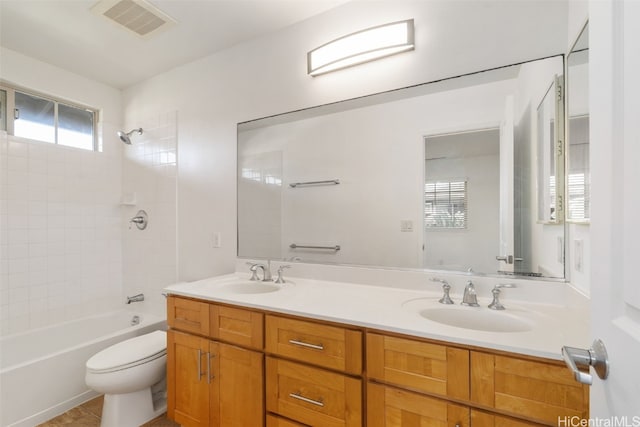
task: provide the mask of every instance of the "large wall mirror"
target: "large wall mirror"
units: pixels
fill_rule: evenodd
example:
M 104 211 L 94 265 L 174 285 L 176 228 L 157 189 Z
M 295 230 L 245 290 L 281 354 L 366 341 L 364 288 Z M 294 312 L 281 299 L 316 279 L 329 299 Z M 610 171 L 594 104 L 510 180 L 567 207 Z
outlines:
M 507 274 L 564 279 L 564 249 L 565 229 L 561 221 L 538 222 L 538 110 L 552 82 L 564 72 L 563 56 L 557 56 L 308 109 L 238 124 L 238 257 L 401 268 L 459 271 L 493 275 Z M 555 118 L 563 113 L 562 103 L 549 102 L 547 114 Z M 554 180 L 565 180 L 556 174 Z
M 568 82 L 567 93 L 568 125 L 567 164 L 567 220 L 574 222 L 589 222 L 590 214 L 590 179 L 589 156 L 589 102 L 588 79 L 589 51 L 588 23 L 583 29 L 567 58 L 567 70 Z

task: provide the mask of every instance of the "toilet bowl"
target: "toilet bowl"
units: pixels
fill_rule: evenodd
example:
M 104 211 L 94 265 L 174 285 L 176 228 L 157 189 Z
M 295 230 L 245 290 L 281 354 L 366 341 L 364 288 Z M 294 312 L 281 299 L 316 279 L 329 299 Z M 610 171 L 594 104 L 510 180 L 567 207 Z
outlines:
M 85 380 L 88 387 L 105 395 L 101 423 L 101 427 L 137 427 L 166 412 L 166 331 L 155 331 L 150 333 L 123 341 L 97 353 L 87 361 Z

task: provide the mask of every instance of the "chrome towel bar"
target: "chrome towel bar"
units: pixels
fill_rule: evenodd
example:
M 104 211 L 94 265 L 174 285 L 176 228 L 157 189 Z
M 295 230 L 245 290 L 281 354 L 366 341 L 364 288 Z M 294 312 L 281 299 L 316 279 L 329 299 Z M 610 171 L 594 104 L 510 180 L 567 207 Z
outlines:
M 314 249 L 329 250 L 338 251 L 341 249 L 340 245 L 330 246 L 320 246 L 304 245 L 300 245 L 293 243 L 288 246 L 292 249 Z
M 340 184 L 340 183 L 339 179 L 335 179 L 333 180 L 316 181 L 302 182 L 291 183 L 288 185 L 292 188 L 302 187 L 306 186 L 325 185 L 336 185 Z

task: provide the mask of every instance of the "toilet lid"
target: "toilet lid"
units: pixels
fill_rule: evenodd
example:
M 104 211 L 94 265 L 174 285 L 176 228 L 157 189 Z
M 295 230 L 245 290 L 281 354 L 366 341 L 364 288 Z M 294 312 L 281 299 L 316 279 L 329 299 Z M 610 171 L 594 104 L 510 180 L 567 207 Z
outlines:
M 150 333 L 126 340 L 109 347 L 99 352 L 93 356 L 87 361 L 86 366 L 89 371 L 98 372 L 112 371 L 138 365 L 162 356 L 166 353 L 166 331 L 155 331 Z

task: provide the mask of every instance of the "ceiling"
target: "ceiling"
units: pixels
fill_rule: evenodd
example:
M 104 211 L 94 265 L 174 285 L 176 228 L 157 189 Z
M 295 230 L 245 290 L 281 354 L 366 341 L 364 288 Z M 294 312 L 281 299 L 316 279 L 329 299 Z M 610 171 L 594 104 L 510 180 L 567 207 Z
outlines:
M 240 43 L 294 24 L 346 2 L 346 0 L 148 0 L 151 4 L 177 21 L 176 25 L 145 39 L 106 18 L 90 12 L 98 0 L 0 0 L 0 45 L 28 56 L 118 88 L 122 89 L 173 68 Z

